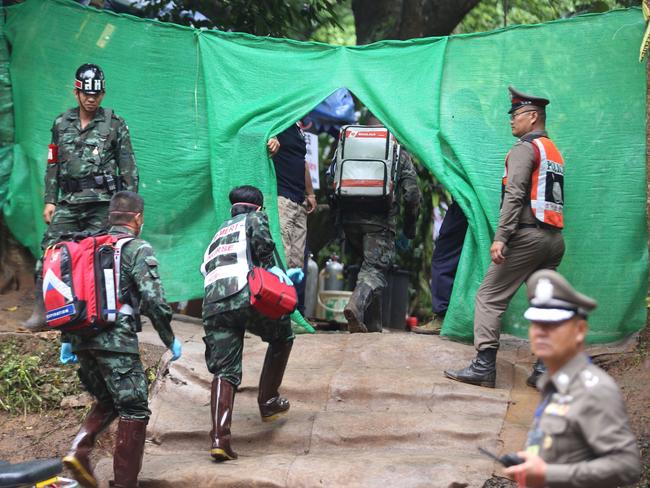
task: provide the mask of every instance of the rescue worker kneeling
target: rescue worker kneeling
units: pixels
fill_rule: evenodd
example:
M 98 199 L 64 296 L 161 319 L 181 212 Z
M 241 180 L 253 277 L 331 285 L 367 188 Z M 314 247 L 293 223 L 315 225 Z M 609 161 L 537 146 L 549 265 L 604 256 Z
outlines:
M 277 320 L 267 318 L 251 306 L 247 277 L 251 266 L 259 266 L 278 276 L 285 283 L 292 284 L 291 280 L 275 263 L 275 244 L 270 233 L 267 214 L 262 211 L 263 196 L 259 189 L 252 186 L 241 186 L 233 189 L 229 194 L 232 218 L 222 224 L 206 250 L 201 270 L 204 277 L 203 323 L 205 334 L 204 341 L 206 346 L 205 357 L 208 370 L 214 375 L 211 391 L 211 414 L 212 418 L 211 445 L 211 455 L 217 462 L 236 459 L 237 455 L 231 447 L 231 424 L 235 392 L 241 382 L 243 341 L 246 330 L 260 337 L 269 344 L 259 382 L 258 404 L 263 421 L 272 421 L 289 410 L 289 401 L 278 394 L 294 339 L 289 317 L 285 315 Z M 293 269 L 286 272 L 291 276 L 300 276 L 301 270 Z

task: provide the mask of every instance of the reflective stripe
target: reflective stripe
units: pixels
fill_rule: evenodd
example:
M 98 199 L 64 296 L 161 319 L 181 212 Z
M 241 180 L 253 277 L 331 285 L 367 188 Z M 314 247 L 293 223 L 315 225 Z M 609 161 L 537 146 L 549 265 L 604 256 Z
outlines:
M 536 188 L 531 188 L 531 207 L 536 218 L 544 223 L 545 202 L 544 197 L 546 193 L 546 181 L 547 159 L 545 147 L 539 138 L 532 141 L 539 151 L 540 158 L 538 168 L 536 172 L 537 182 Z
M 69 302 L 73 300 L 71 287 L 66 284 L 54 274 L 54 272 L 50 269 L 48 269 L 43 279 L 42 290 L 44 296 L 49 289 L 54 289 L 60 294 Z
M 360 179 L 342 179 L 340 185 L 342 187 L 384 187 L 384 180 Z
M 116 287 L 114 287 L 117 295 L 119 292 L 120 281 L 121 265 L 121 253 L 123 246 L 135 238 L 129 237 L 127 238 L 120 239 L 115 243 L 114 247 L 113 260 L 114 258 L 115 281 Z
M 107 320 L 110 322 L 114 322 L 116 319 L 116 307 L 115 284 L 115 278 L 112 269 L 103 269 L 104 278 L 104 282 L 105 292 Z

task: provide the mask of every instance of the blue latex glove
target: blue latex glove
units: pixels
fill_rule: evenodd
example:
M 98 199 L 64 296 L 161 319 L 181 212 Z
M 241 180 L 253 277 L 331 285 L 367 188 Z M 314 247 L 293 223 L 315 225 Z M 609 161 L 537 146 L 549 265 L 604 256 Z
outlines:
M 301 283 L 304 278 L 304 272 L 302 268 L 289 268 L 286 273 L 293 283 Z
M 176 361 L 180 358 L 182 354 L 182 350 L 181 343 L 175 338 L 172 345 L 171 345 L 170 349 L 172 353 L 172 361 Z
M 63 364 L 67 364 L 78 363 L 78 359 L 76 355 L 72 351 L 72 347 L 70 343 L 62 343 L 60 353 L 60 362 Z
M 289 277 L 287 276 L 283 270 L 276 266 L 274 266 L 270 268 L 269 267 L 268 271 L 273 274 L 277 276 L 280 280 L 282 282 L 288 285 L 292 286 L 294 284 L 293 283 Z

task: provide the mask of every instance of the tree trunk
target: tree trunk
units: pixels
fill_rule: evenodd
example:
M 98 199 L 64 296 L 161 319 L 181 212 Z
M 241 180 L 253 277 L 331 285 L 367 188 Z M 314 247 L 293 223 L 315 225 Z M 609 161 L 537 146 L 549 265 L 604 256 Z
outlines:
M 385 39 L 405 39 L 434 36 L 442 36 L 450 34 L 456 26 L 471 9 L 478 4 L 480 0 L 352 0 L 352 9 L 354 14 L 357 39 L 357 44 L 361 45 Z

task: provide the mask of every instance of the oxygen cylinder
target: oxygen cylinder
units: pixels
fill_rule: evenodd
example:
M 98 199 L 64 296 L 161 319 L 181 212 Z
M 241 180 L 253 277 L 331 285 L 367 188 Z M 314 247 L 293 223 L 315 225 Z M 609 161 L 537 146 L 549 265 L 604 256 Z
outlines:
M 317 263 L 313 259 L 313 255 L 310 254 L 307 265 L 305 281 L 305 289 L 304 308 L 306 317 L 314 317 L 316 305 L 318 289 L 318 284 L 319 272 Z
M 338 256 L 332 255 L 330 259 L 326 263 L 324 277 L 324 290 L 329 291 L 341 291 L 344 289 L 343 264 L 339 262 Z

